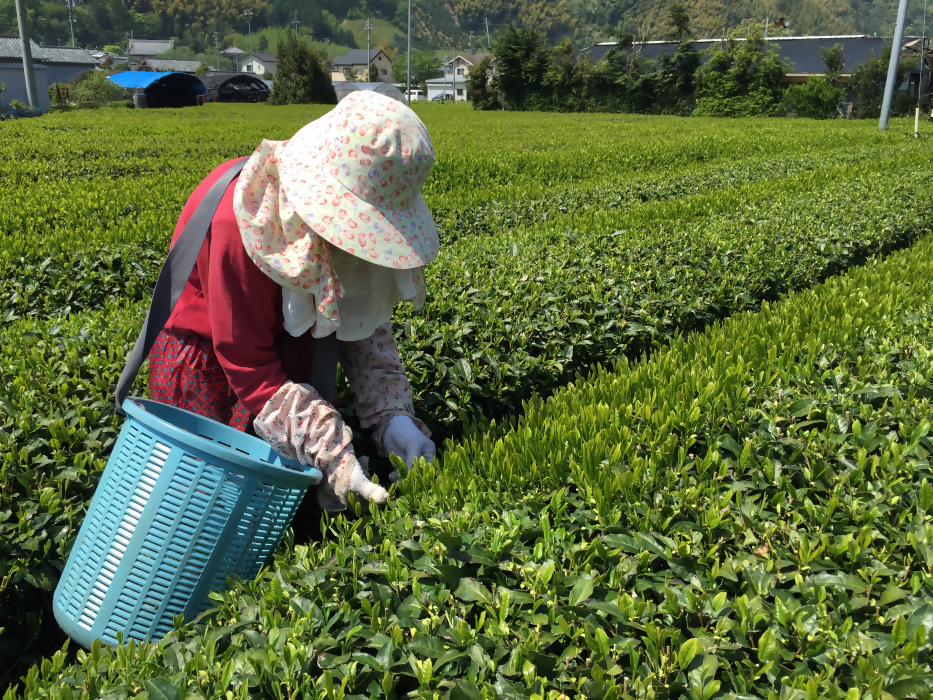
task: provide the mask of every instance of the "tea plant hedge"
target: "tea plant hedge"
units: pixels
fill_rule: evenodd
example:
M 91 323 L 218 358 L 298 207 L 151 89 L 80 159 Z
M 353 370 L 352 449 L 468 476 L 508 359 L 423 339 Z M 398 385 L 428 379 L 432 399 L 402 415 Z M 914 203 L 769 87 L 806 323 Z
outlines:
M 621 360 L 545 400 L 533 400 L 513 428 L 490 425 L 449 446 L 440 469 L 421 463 L 397 488 L 386 510 L 357 508 L 358 520 L 330 520 L 330 538 L 321 545 L 284 547 L 261 576 L 214 595 L 216 610 L 157 642 L 78 651 L 77 664 L 67 664 L 64 650 L 31 670 L 17 698 L 354 697 L 549 698 L 880 698 L 927 697 L 931 686 L 933 547 L 930 420 L 933 374 L 933 237 L 913 247 L 750 313 L 742 313 L 635 363 Z
M 930 230 L 929 187 L 910 173 L 929 163 L 928 144 L 848 123 L 783 125 L 692 120 L 689 129 L 673 120 L 597 115 L 502 116 L 502 122 L 480 112 L 455 115 L 428 105 L 424 115 L 441 156 L 425 194 L 442 230 L 443 254 L 430 274 L 430 300 L 423 316 L 398 315 L 396 331 L 415 391 L 418 412 L 448 444 L 434 495 L 411 513 L 424 522 L 441 512 L 432 504 L 474 435 L 496 436 L 501 427 L 482 433 L 480 425 L 537 410 L 539 396 L 547 397 L 597 364 L 628 361 L 737 312 L 747 311 L 914 242 Z M 280 108 L 271 117 L 259 107 L 115 114 L 106 124 L 76 113 L 6 124 L 0 147 L 0 281 L 0 688 L 59 647 L 63 639 L 49 612 L 52 592 L 119 426 L 108 398 L 138 328 L 175 219 L 188 193 L 217 162 L 247 152 L 263 137 L 283 138 L 320 112 L 314 108 Z M 522 479 L 512 474 L 514 507 L 533 509 L 559 492 L 571 499 L 582 497 L 566 482 L 535 486 L 523 497 Z M 461 511 L 462 491 L 454 491 L 442 510 Z M 145 393 L 144 372 L 136 392 Z

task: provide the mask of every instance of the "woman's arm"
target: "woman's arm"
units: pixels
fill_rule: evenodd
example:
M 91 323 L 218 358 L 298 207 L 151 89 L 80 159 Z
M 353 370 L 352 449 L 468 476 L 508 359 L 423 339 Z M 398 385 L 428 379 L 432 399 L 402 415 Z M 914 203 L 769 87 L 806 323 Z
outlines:
M 428 439 L 432 433 L 423 422 L 415 417 L 410 385 L 399 355 L 398 347 L 392 333 L 392 323 L 388 322 L 376 329 L 372 336 L 363 340 L 340 343 L 340 360 L 355 396 L 356 410 L 363 428 L 376 427 L 373 437 L 380 454 L 386 455 L 383 437 L 391 419 L 396 416 L 408 416 Z

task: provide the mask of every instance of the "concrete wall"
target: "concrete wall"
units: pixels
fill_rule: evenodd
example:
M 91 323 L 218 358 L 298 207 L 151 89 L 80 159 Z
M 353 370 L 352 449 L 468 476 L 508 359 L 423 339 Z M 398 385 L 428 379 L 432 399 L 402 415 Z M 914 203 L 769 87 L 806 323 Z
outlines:
M 0 61 L 0 83 L 6 84 L 6 89 L 0 96 L 0 107 L 6 108 L 15 99 L 28 106 L 24 72 L 22 62 L 18 61 Z M 48 89 L 47 66 L 33 63 L 36 84 L 38 107 L 45 110 L 50 108 Z

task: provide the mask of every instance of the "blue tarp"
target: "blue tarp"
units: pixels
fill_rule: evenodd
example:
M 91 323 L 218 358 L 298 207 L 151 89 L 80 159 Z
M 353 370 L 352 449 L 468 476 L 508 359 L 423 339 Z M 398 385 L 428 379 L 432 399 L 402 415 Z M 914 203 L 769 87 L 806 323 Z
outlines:
M 129 71 L 125 71 L 109 76 L 110 80 L 120 87 L 127 88 L 138 88 L 143 89 L 148 88 L 151 84 L 164 77 L 176 73 L 174 72 Z

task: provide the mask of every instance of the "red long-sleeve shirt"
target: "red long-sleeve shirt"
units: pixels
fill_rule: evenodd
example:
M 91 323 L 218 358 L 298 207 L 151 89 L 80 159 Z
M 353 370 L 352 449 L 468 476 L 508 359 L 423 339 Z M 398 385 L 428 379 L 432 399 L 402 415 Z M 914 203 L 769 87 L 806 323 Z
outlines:
M 235 394 L 252 414 L 258 415 L 265 404 L 286 381 L 287 377 L 275 349 L 275 338 L 284 332 L 281 287 L 262 272 L 248 256 L 243 245 L 233 209 L 234 180 L 224 193 L 193 271 L 174 311 L 166 325 L 166 330 L 177 334 L 194 333 L 210 340 L 228 381 Z M 181 213 L 172 240 L 173 245 L 208 190 L 233 161 L 229 161 L 214 169 L 192 193 Z

